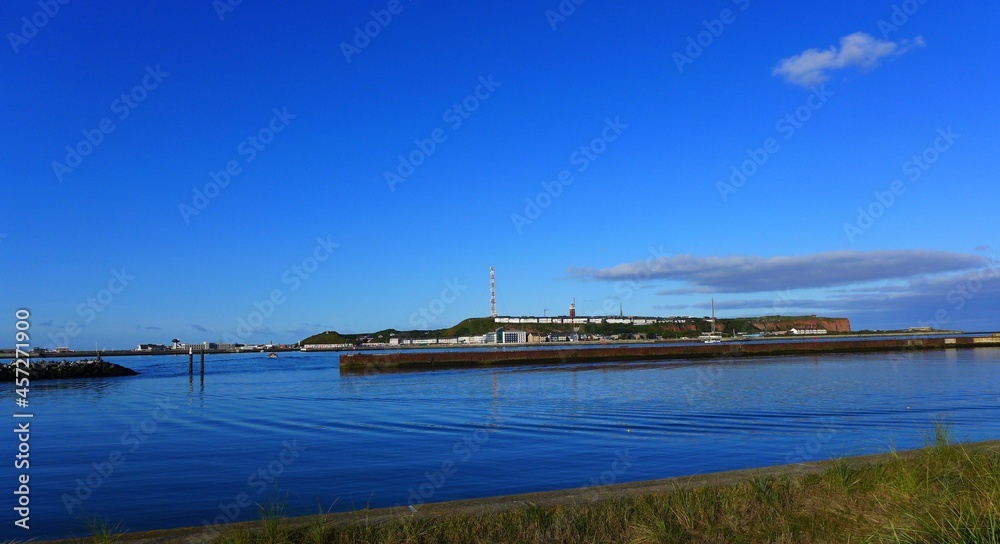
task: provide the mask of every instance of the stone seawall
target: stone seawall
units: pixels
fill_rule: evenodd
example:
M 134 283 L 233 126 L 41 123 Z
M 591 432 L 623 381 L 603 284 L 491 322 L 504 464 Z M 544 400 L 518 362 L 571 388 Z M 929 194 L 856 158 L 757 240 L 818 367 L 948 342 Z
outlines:
M 32 381 L 40 380 L 107 377 L 128 376 L 138 375 L 138 372 L 123 366 L 103 361 L 33 361 L 27 369 L 28 375 L 21 374 L 17 377 L 27 377 Z M 15 379 L 16 369 L 15 362 L 0 366 L 0 380 L 9 381 Z
M 412 370 L 466 367 L 524 365 L 551 365 L 575 363 L 742 357 L 839 353 L 946 349 L 1000 346 L 1000 337 L 933 338 L 779 342 L 769 341 L 737 342 L 676 346 L 652 346 L 592 348 L 540 349 L 508 349 L 408 353 L 374 354 L 344 354 L 340 356 L 341 369 L 347 371 L 386 370 Z

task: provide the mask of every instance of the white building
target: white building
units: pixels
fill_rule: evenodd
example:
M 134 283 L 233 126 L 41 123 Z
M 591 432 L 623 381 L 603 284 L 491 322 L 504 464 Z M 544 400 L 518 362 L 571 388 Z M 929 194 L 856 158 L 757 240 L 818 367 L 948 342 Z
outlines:
M 667 318 L 650 316 L 639 317 L 631 316 L 609 316 L 569 317 L 565 316 L 543 317 L 520 316 L 520 317 L 500 316 L 494 318 L 494 322 L 500 324 L 532 324 L 536 323 L 545 324 L 601 324 L 605 323 L 614 324 L 649 325 L 660 323 L 686 323 L 689 319 L 698 320 L 702 318 L 671 317 Z
M 499 327 L 495 332 L 486 333 L 484 340 L 484 343 L 527 343 L 527 333 L 524 331 L 519 331 L 513 330 L 509 331 Z
M 178 349 L 186 352 L 190 350 L 195 352 L 218 349 L 218 344 L 211 342 L 205 342 L 201 343 L 191 343 L 193 344 L 184 343 L 178 344 L 178 346 L 173 349 Z
M 826 334 L 829 332 L 825 329 L 801 329 L 793 328 L 788 331 L 789 334 L 796 335 L 819 335 Z

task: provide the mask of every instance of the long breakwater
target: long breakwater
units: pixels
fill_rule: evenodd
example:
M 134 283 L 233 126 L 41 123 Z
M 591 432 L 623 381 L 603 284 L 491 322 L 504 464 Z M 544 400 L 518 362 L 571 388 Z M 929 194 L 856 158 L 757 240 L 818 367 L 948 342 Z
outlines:
M 340 356 L 340 368 L 346 372 L 380 370 L 431 370 L 445 368 L 530 365 L 557 365 L 561 364 L 655 360 L 736 358 L 839 353 L 888 352 L 995 347 L 1000 346 L 1000 335 L 985 337 L 953 337 L 856 340 L 824 340 L 729 342 L 689 345 L 620 346 L 594 348 L 526 349 L 519 345 L 517 349 L 504 349 L 408 353 L 360 354 L 344 354 Z

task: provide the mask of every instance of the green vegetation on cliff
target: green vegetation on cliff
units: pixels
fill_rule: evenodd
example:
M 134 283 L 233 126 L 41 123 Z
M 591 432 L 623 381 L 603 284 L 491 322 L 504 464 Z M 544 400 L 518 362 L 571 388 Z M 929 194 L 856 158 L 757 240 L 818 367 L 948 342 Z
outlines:
M 401 331 L 394 329 L 386 329 L 370 333 L 344 334 L 333 331 L 328 331 L 308 337 L 299 343 L 303 345 L 328 344 L 357 344 L 365 342 L 377 342 L 388 343 L 391 337 L 418 339 L 439 338 L 450 338 L 482 335 L 501 327 L 543 334 L 574 331 L 586 335 L 619 336 L 623 338 L 655 338 L 672 339 L 697 336 L 711 330 L 710 320 L 706 318 L 687 319 L 685 323 L 659 323 L 651 325 L 639 325 L 604 323 L 600 324 L 543 324 L 533 323 L 499 324 L 489 317 L 476 317 L 466 319 L 451 327 L 442 329 Z M 793 327 L 806 328 L 826 328 L 831 332 L 849 332 L 849 323 L 846 319 L 809 316 L 760 316 L 762 317 L 717 319 L 716 330 L 727 335 L 759 333 L 763 331 L 784 331 Z
M 335 331 L 325 331 L 325 332 L 314 335 L 300 341 L 300 345 L 329 344 L 346 344 L 354 342 L 349 337 L 353 335 L 348 335 L 348 337 L 342 336 Z
M 499 326 L 490 318 L 472 318 L 466 319 L 456 325 L 446 329 L 419 330 L 401 331 L 391 328 L 369 333 L 343 334 L 333 331 L 328 331 L 308 337 L 300 342 L 301 345 L 324 344 L 339 344 L 369 342 L 388 342 L 390 337 L 411 338 L 415 339 L 428 338 L 451 338 L 462 336 L 482 335 L 495 330 Z

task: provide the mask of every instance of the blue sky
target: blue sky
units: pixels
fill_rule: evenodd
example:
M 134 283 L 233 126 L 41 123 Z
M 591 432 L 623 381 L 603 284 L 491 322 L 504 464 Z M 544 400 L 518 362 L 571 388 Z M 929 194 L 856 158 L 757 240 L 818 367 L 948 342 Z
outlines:
M 0 228 L 1 308 L 12 325 L 16 308 L 31 309 L 36 346 L 128 347 L 140 342 L 221 340 L 294 341 L 314 332 L 448 326 L 465 317 L 489 315 L 489 266 L 496 267 L 498 308 L 502 314 L 564 313 L 574 297 L 582 315 L 624 310 L 633 315 L 704 315 L 713 296 L 720 317 L 803 312 L 850 317 L 855 328 L 901 327 L 927 323 L 970 330 L 1000 329 L 996 166 L 1000 120 L 997 101 L 1000 6 L 993 2 L 778 2 L 736 1 L 616 4 L 597 0 L 471 4 L 373 1 L 280 3 L 263 0 L 141 3 L 11 0 L 0 7 L 4 35 L 0 172 L 7 219 Z

